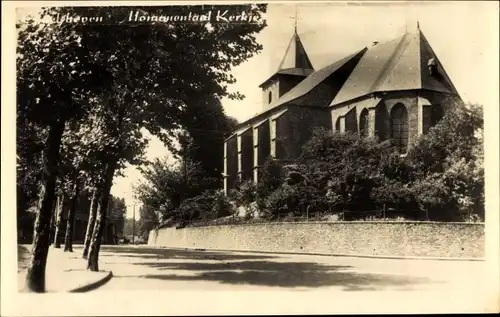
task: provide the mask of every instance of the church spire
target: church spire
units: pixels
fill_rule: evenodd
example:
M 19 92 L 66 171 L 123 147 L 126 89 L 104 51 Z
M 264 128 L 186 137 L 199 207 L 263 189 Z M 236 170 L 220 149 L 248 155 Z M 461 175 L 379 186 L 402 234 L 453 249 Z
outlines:
M 297 6 L 295 6 L 295 12 L 294 16 L 290 18 L 294 19 L 294 32 L 292 37 L 287 48 L 284 56 L 280 64 L 279 63 L 278 71 L 285 69 L 292 69 L 290 68 L 313 70 L 313 67 L 307 54 L 300 38 L 298 34 L 298 20 L 300 20 L 298 13 Z
M 294 32 L 294 33 L 290 41 L 284 56 L 278 68 L 278 71 L 281 70 L 293 68 L 302 69 L 313 69 L 312 65 L 304 47 L 298 33 Z
M 296 9 L 294 17 L 289 17 L 294 19 L 294 31 L 287 47 L 284 55 L 275 73 L 268 79 L 259 86 L 264 87 L 269 81 L 277 76 L 283 75 L 292 76 L 299 78 L 304 78 L 313 72 L 314 69 L 302 42 L 298 34 L 298 22 L 299 18 Z
M 295 7 L 295 16 L 293 17 L 294 19 L 294 33 L 297 34 L 298 34 L 297 29 L 298 21 L 299 17 L 298 19 L 298 14 L 297 7 Z

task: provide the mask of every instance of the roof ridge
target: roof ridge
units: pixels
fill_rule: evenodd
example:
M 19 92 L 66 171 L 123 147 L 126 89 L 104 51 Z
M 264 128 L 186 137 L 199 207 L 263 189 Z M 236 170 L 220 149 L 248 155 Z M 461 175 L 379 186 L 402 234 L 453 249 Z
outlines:
M 398 44 L 395 48 L 393 52 L 384 64 L 381 71 L 376 79 L 368 91 L 372 92 L 376 89 L 381 86 L 382 83 L 384 83 L 387 78 L 387 76 L 397 63 L 402 55 L 403 52 L 405 51 L 409 44 L 409 41 L 407 44 L 405 48 L 401 49 L 405 42 L 409 33 L 405 33 L 401 38 L 401 39 Z M 397 59 L 396 62 L 392 63 L 396 55 L 398 55 L 398 52 L 402 52 L 401 53 Z M 379 82 L 384 79 L 385 78 L 383 82 Z
M 410 37 L 407 41 L 405 46 L 404 48 L 397 46 L 396 51 L 400 50 L 400 54 L 392 64 L 390 68 L 385 70 L 386 71 L 383 78 L 379 78 L 384 80 L 376 85 L 374 83 L 374 87 L 372 87 L 372 92 L 374 88 L 375 89 L 378 89 L 384 85 L 387 81 L 392 70 L 398 65 L 399 61 L 405 52 L 406 52 L 410 45 L 412 40 L 414 40 L 414 38 Z M 405 34 L 408 35 L 415 36 L 419 34 L 414 35 L 410 33 Z M 389 62 L 393 59 L 395 54 L 394 54 L 389 61 Z M 419 47 L 418 53 L 420 56 L 420 49 Z M 422 83 L 420 83 L 420 87 L 422 87 Z M 420 77 L 420 81 L 422 81 L 421 76 Z M 420 57 L 418 59 L 420 62 Z M 420 73 L 422 71 L 419 71 L 419 75 Z M 405 39 L 407 38 L 405 35 Z
M 291 102 L 305 95 L 311 91 L 327 78 L 330 76 L 361 53 L 365 53 L 367 49 L 366 47 L 363 48 L 345 56 L 317 70 L 310 74 L 303 80 L 287 92 L 277 100 L 275 101 L 276 105 L 279 105 Z M 326 77 L 316 82 L 312 85 L 304 92 L 296 96 L 292 99 L 288 100 L 287 99 L 296 92 L 297 87 L 301 87 L 309 83 L 306 81 L 313 76 L 322 73 L 327 73 Z M 336 67 L 333 71 L 327 71 L 331 68 Z

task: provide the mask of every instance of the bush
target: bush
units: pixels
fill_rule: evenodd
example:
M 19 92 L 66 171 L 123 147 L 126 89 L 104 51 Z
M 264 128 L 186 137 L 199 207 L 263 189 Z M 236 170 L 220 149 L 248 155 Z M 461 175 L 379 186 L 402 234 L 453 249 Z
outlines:
M 293 207 L 293 201 L 296 197 L 296 194 L 292 187 L 285 185 L 274 191 L 269 195 L 265 198 L 264 217 L 267 219 L 283 218 L 286 214 L 290 213 Z
M 362 138 L 356 134 L 348 133 L 342 134 L 321 129 L 315 130 L 312 137 L 303 147 L 303 154 L 297 164 L 282 167 L 275 161 L 269 159 L 261 170 L 258 184 L 244 183 L 231 195 L 240 205 L 247 205 L 254 200 L 267 219 L 291 219 L 298 216 L 318 216 L 327 211 L 338 212 L 345 211 L 349 219 L 361 219 L 385 216 L 392 218 L 399 217 L 405 219 L 447 221 L 472 220 L 484 219 L 484 179 L 482 129 L 483 131 L 482 111 L 479 107 L 457 104 L 447 110 L 445 117 L 425 135 L 418 138 L 405 157 L 401 156 L 388 141 L 380 143 L 372 138 Z
M 413 168 L 415 181 L 411 188 L 420 207 L 428 211 L 430 218 L 437 220 L 449 220 L 484 219 L 484 160 L 482 135 L 483 131 L 483 125 L 482 108 L 472 105 L 455 104 L 446 114 L 441 122 L 431 129 L 428 134 L 420 138 L 415 145 L 409 152 L 407 158 L 407 164 Z
M 231 189 L 228 196 L 233 201 L 239 206 L 247 206 L 251 203 L 255 201 L 256 197 L 256 185 L 251 181 L 250 180 L 235 184 L 235 188 Z
M 213 219 L 227 216 L 232 214 L 233 210 L 228 198 L 220 191 L 212 191 L 208 190 L 197 196 L 185 199 L 176 211 L 177 219 L 182 220 L 188 220 L 190 221 L 198 219 Z
M 268 196 L 273 192 L 279 188 L 283 182 L 283 179 L 281 175 L 281 168 L 280 164 L 271 158 L 270 158 L 265 161 L 264 165 L 260 168 L 259 173 L 259 181 L 255 188 L 255 198 L 257 205 L 260 210 L 264 210 L 266 205 L 265 201 Z

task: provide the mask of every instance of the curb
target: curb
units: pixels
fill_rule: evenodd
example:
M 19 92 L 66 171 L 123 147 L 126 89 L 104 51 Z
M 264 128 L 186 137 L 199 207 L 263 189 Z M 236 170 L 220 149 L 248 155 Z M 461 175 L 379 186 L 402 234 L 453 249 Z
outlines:
M 112 271 L 109 271 L 104 277 L 94 282 L 75 288 L 68 291 L 68 292 L 72 293 L 76 293 L 87 292 L 91 290 L 93 290 L 103 285 L 109 281 L 112 277 L 113 275 Z
M 309 255 L 320 256 L 343 257 L 368 258 L 377 259 L 388 259 L 411 260 L 420 260 L 455 261 L 485 261 L 485 258 L 467 258 L 445 257 L 407 256 L 374 255 L 352 254 L 328 253 L 300 252 L 291 252 L 265 251 L 243 250 L 216 249 L 194 248 L 166 247 L 159 246 L 159 248 L 170 249 L 184 250 L 193 251 L 211 251 L 230 252 L 253 253 L 274 254 L 297 255 Z

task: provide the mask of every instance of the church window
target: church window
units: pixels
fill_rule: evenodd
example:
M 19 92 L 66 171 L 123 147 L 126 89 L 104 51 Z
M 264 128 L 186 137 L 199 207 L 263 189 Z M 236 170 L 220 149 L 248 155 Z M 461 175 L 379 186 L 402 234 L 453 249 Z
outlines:
M 389 114 L 386 107 L 385 103 L 381 103 L 376 107 L 375 112 L 375 135 L 378 139 L 381 142 L 387 140 L 389 136 L 390 128 L 390 121 Z
M 406 109 L 404 105 L 399 103 L 392 108 L 391 113 L 391 137 L 395 145 L 398 149 L 400 153 L 406 153 L 407 149 L 409 136 L 408 129 L 408 114 Z
M 242 180 L 251 180 L 253 175 L 254 156 L 253 143 L 253 133 L 252 129 L 248 129 L 241 137 L 241 176 Z
M 345 119 L 345 131 L 348 131 L 352 133 L 358 133 L 358 124 L 357 119 L 356 108 L 354 108 L 346 114 Z
M 238 170 L 238 145 L 237 136 L 235 135 L 228 140 L 227 139 L 226 145 L 227 149 L 226 164 L 226 168 L 227 176 L 226 174 L 227 188 L 229 189 L 233 188 L 235 184 L 237 178 Z
M 270 155 L 270 126 L 269 121 L 266 121 L 258 127 L 258 134 L 257 132 L 258 139 L 258 143 L 257 148 L 258 146 L 257 154 L 258 166 L 262 166 L 266 160 L 267 160 Z
M 272 157 L 276 157 L 276 119 L 270 121 L 270 136 L 271 146 L 270 150 L 271 154 Z
M 340 118 L 341 117 L 337 118 L 335 125 L 335 130 L 336 132 L 340 132 L 341 129 L 340 124 Z
M 360 122 L 359 127 L 360 125 L 360 135 L 361 137 L 365 137 L 368 136 L 369 125 L 368 118 L 368 111 L 367 109 L 363 109 L 360 116 Z
M 268 94 L 268 103 L 270 104 L 272 101 L 272 94 L 271 90 Z
M 423 132 L 424 134 L 428 132 L 430 128 L 434 126 L 442 119 L 443 115 L 443 110 L 441 106 L 442 105 L 426 105 L 424 106 L 423 107 L 423 119 L 422 117 L 423 123 Z

